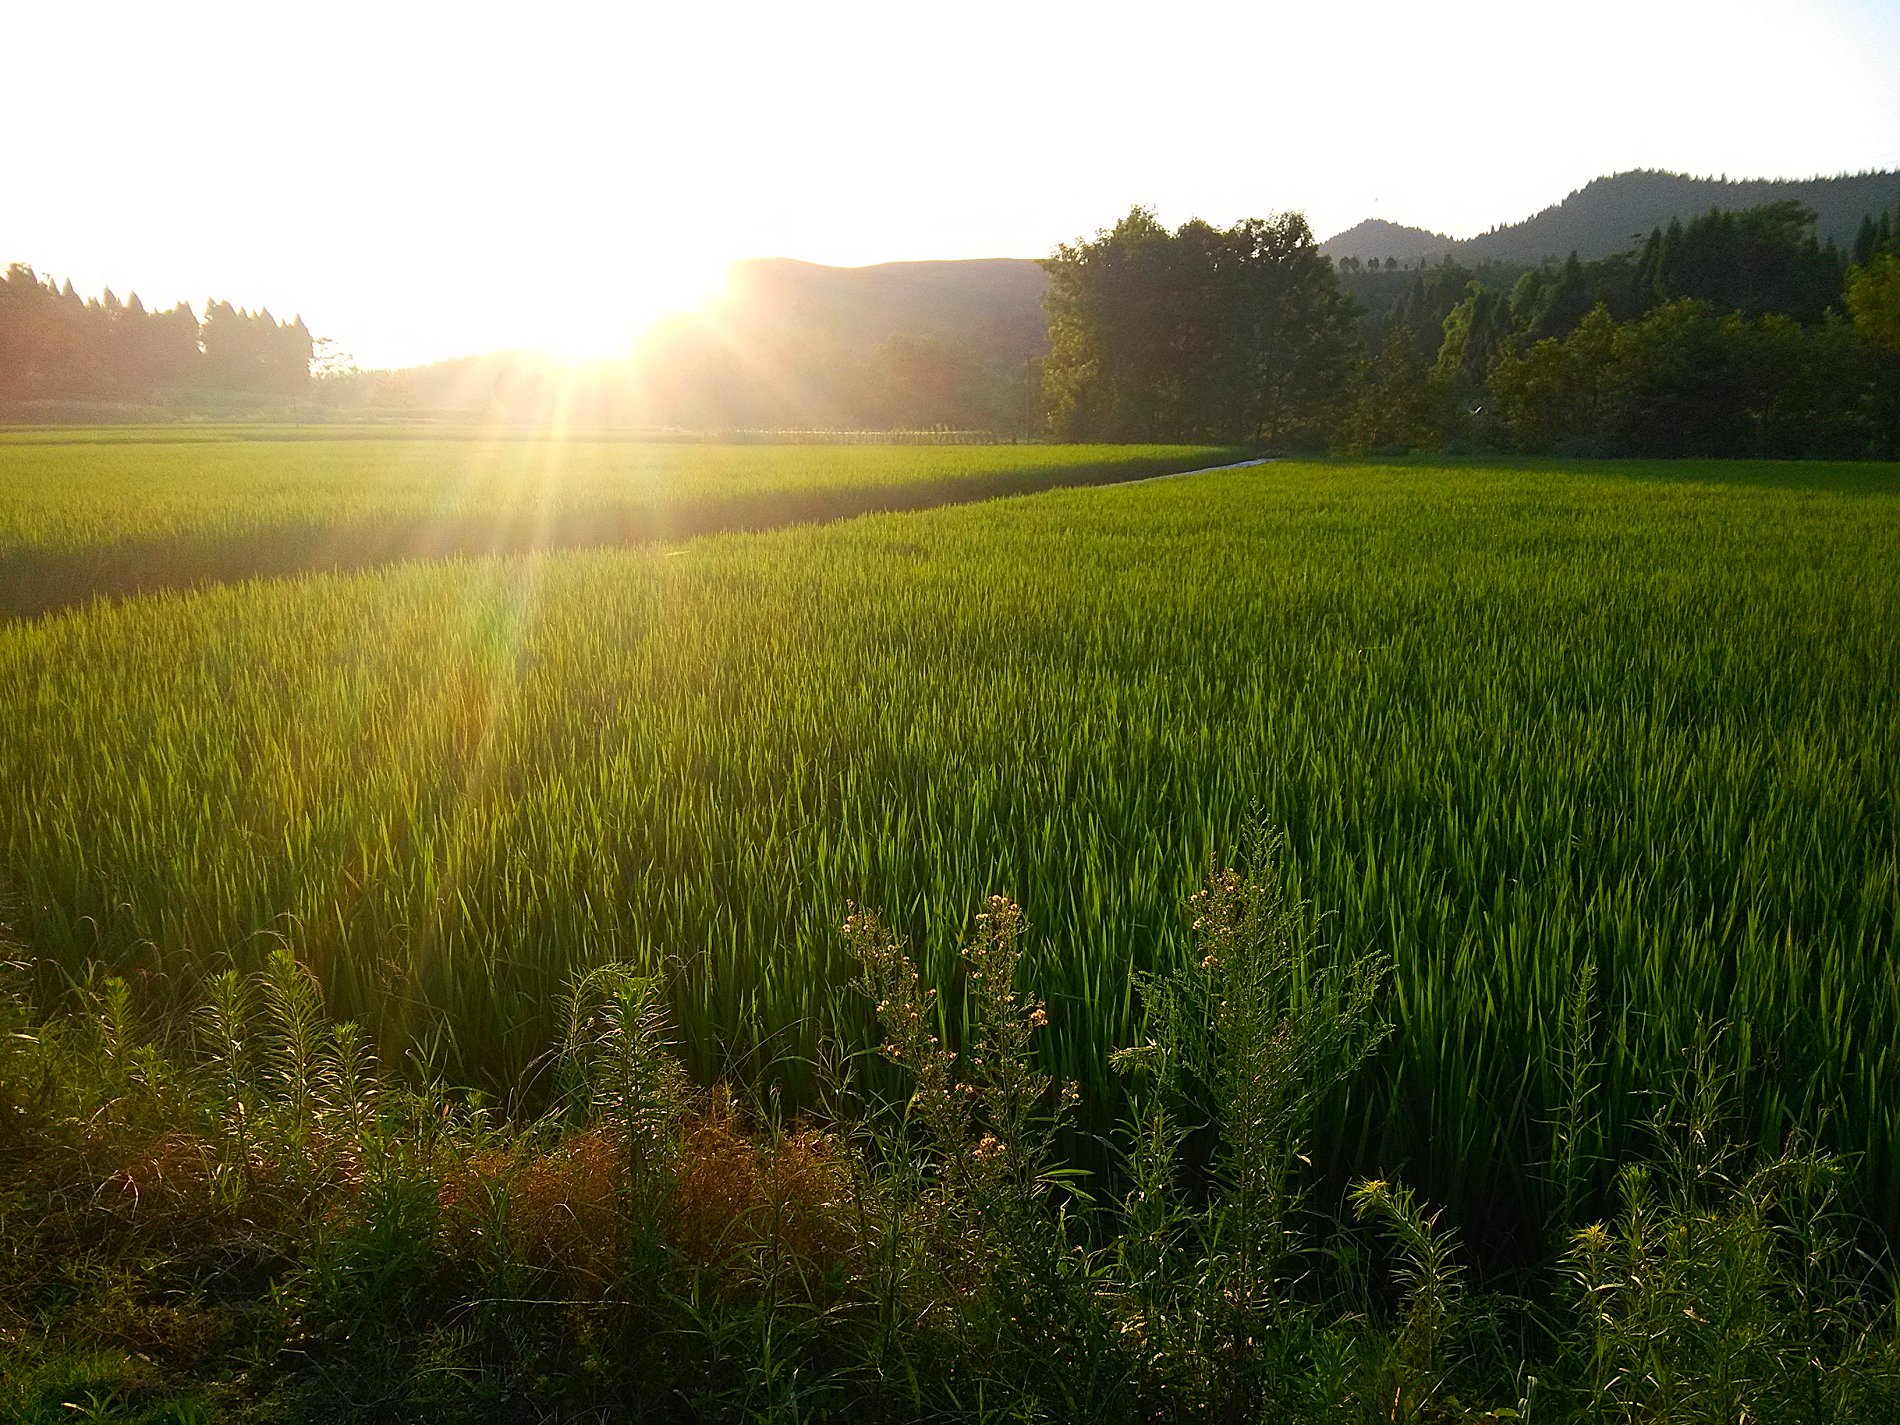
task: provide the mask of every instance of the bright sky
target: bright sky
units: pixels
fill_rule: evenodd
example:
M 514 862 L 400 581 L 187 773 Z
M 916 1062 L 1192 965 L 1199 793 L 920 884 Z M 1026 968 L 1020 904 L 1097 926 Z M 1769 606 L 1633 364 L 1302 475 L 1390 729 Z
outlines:
M 0 122 L 10 150 L 0 184 L 0 261 L 25 261 L 82 289 L 137 290 L 148 306 L 215 296 L 305 319 L 370 366 L 524 345 L 574 355 L 621 351 L 656 312 L 703 299 L 732 259 L 775 254 L 844 265 L 924 257 L 1040 256 L 1146 202 L 1168 222 L 1303 209 L 1322 238 L 1371 215 L 1463 236 L 1527 216 L 1602 173 L 1647 166 L 1738 177 L 1900 168 L 1900 2 L 1886 0 L 1606 0 L 1594 6 L 1360 0 L 1330 8 L 1267 0 L 877 3 L 539 3 L 113 4 L 65 0 L 11 10 Z

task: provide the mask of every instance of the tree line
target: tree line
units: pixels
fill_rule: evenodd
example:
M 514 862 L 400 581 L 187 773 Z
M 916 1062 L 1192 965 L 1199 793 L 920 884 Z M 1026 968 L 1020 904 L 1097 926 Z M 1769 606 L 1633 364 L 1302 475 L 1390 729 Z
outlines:
M 62 285 L 16 263 L 0 275 L 0 401 L 147 401 L 182 392 L 297 394 L 308 385 L 315 344 L 301 317 L 282 323 L 265 310 L 250 312 L 222 300 L 208 303 L 202 321 L 184 301 L 164 310 L 147 310 L 136 293 L 121 302 L 108 288 L 99 299 L 81 298 L 69 281 Z
M 1392 264 L 1328 264 L 1298 215 L 1218 229 L 1193 221 L 1171 231 L 1139 207 L 1092 241 L 1062 246 L 1049 261 L 1052 348 L 1043 370 L 1044 406 L 1055 434 L 1090 439 L 1206 438 L 1365 454 L 1496 449 L 1530 453 L 1864 458 L 1900 456 L 1900 213 L 1867 214 L 1847 251 L 1817 240 L 1814 212 L 1791 200 L 1669 223 L 1620 255 L 1527 268 L 1494 263 L 1472 270 L 1448 260 L 1403 274 Z
M 1526 453 L 1884 457 L 1900 456 L 1900 212 L 1867 213 L 1847 245 L 1819 241 L 1813 209 L 1785 200 L 1668 223 L 1611 257 L 1538 264 L 1329 261 L 1298 214 L 1216 226 L 1195 220 L 1170 229 L 1139 207 L 1094 239 L 1061 246 L 1046 263 L 1047 355 L 978 327 L 957 334 L 902 326 L 871 336 L 852 330 L 821 292 L 672 319 L 650 331 L 629 359 L 574 369 L 514 352 L 398 372 L 311 371 L 317 346 L 304 324 L 212 301 L 201 320 L 184 302 L 157 312 L 108 292 L 90 301 L 18 264 L 0 276 L 0 404 L 102 401 L 179 403 L 229 393 L 312 397 L 336 411 L 472 413 L 509 421 L 737 430 L 970 428 L 1113 442 L 1190 439 L 1353 454 L 1497 450 Z

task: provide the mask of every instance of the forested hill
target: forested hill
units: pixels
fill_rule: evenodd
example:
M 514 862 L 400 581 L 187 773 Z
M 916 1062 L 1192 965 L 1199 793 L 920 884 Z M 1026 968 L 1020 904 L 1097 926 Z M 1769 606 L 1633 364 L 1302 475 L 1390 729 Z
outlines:
M 1357 258 L 1364 262 L 1380 262 L 1389 258 L 1408 265 L 1419 259 L 1437 260 L 1457 245 L 1455 240 L 1443 234 L 1373 218 L 1365 220 L 1319 244 L 1320 252 L 1334 259 Z
M 1797 201 L 1817 213 L 1819 240 L 1847 248 L 1864 214 L 1890 210 L 1900 193 L 1900 171 L 1800 180 L 1739 180 L 1701 178 L 1641 169 L 1595 180 L 1533 217 L 1457 243 L 1417 229 L 1371 220 L 1330 238 L 1320 246 L 1329 256 L 1373 261 L 1392 257 L 1408 265 L 1420 258 L 1450 256 L 1467 266 L 1485 262 L 1539 263 L 1548 258 L 1561 260 L 1574 250 L 1582 260 L 1602 258 L 1638 245 L 1649 232 L 1678 218 L 1686 222 L 1713 209 L 1738 210 L 1784 200 Z

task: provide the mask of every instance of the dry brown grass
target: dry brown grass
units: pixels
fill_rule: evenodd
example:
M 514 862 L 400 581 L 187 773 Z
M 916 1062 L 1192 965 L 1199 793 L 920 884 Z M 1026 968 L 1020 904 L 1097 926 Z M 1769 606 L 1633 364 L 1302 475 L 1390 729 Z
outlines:
M 677 1155 L 670 1165 L 661 1233 L 688 1263 L 714 1271 L 734 1268 L 764 1252 L 808 1270 L 824 1271 L 844 1261 L 852 1235 L 848 1214 L 851 1177 L 835 1141 L 811 1129 L 772 1135 L 749 1128 L 726 1092 L 703 1096 L 679 1130 Z M 465 1239 L 500 1220 L 511 1259 L 555 1275 L 577 1296 L 597 1295 L 611 1278 L 626 1232 L 622 1147 L 608 1131 L 592 1128 L 564 1135 L 550 1147 L 486 1151 L 438 1168 L 438 1198 L 447 1232 Z
M 509 1242 L 514 1255 L 529 1265 L 557 1272 L 579 1295 L 608 1281 L 620 1249 L 623 1223 L 619 1204 L 624 1172 L 615 1148 L 600 1132 L 590 1130 L 569 1136 L 550 1151 L 528 1157 L 516 1164 L 507 1177 Z
M 851 1179 L 835 1140 L 810 1129 L 779 1135 L 749 1134 L 728 1095 L 716 1095 L 686 1126 L 674 1198 L 674 1224 L 680 1247 L 691 1260 L 707 1266 L 727 1265 L 753 1252 L 769 1251 L 807 1268 L 822 1270 L 840 1263 L 851 1239 L 847 1216 Z

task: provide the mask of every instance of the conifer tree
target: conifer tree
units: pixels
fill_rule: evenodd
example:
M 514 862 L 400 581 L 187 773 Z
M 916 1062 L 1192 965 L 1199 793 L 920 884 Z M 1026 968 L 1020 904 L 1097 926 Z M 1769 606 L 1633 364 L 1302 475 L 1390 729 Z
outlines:
M 1862 216 L 1851 250 L 1853 264 L 1863 266 L 1871 261 L 1880 248 L 1880 229 L 1873 215 L 1869 213 Z

